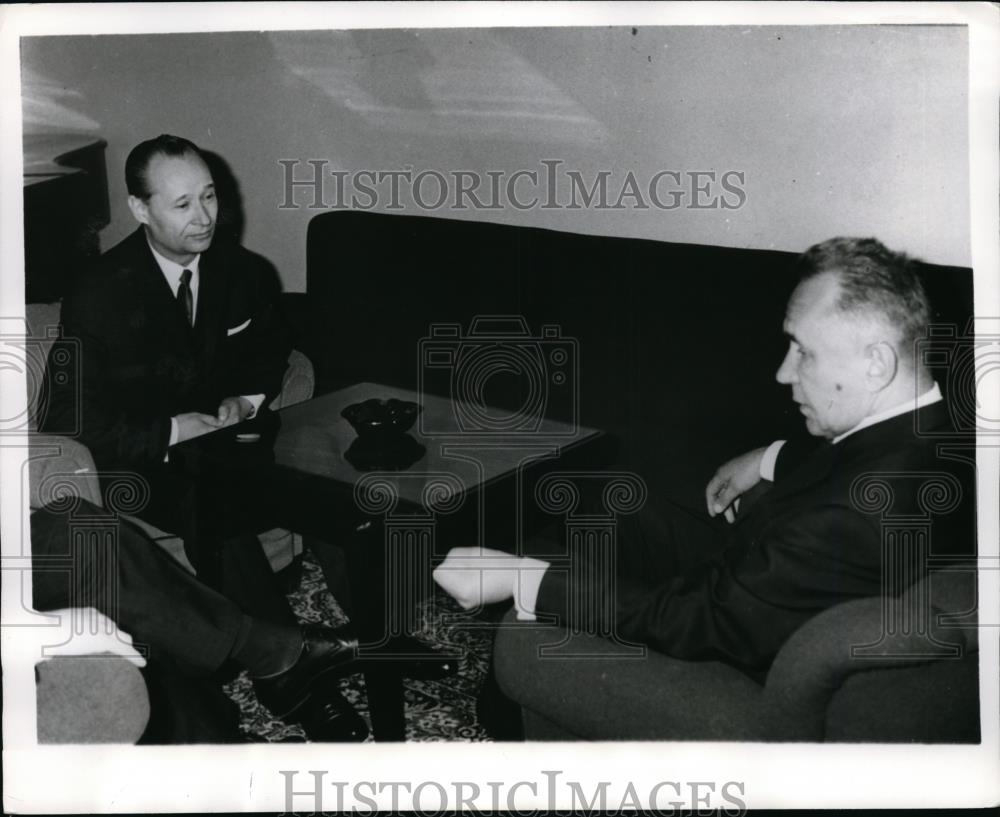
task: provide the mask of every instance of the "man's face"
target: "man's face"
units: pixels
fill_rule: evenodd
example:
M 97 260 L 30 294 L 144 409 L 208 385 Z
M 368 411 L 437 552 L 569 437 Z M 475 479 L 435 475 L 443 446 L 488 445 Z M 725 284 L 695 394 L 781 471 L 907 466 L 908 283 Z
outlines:
M 789 339 L 789 349 L 776 375 L 778 382 L 792 386 L 792 396 L 803 414 L 810 434 L 831 439 L 851 429 L 867 416 L 873 400 L 867 375 L 870 361 L 866 351 L 871 340 L 861 322 L 837 311 L 835 305 L 840 288 L 835 273 L 825 272 L 801 283 L 793 293 L 786 311 L 784 330 Z
M 180 264 L 190 263 L 194 256 L 206 250 L 211 243 L 214 232 L 218 207 L 213 181 L 207 166 L 198 156 L 188 154 L 181 156 L 156 156 L 150 162 L 146 174 L 150 197 L 146 201 L 133 197 L 128 198 L 134 217 L 145 225 L 151 245 L 165 257 Z

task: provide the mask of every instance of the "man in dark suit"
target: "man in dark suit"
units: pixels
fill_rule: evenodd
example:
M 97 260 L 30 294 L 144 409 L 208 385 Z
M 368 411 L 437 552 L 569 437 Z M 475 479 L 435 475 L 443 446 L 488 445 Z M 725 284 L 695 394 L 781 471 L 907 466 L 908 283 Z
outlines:
M 150 504 L 141 514 L 153 524 L 182 535 L 194 523 L 186 488 L 168 468 L 170 446 L 249 418 L 278 393 L 291 347 L 289 334 L 276 312 L 279 286 L 275 273 L 262 258 L 229 241 L 213 241 L 218 205 L 210 171 L 193 144 L 177 137 L 163 136 L 137 145 L 125 163 L 130 208 L 140 227 L 74 280 L 62 303 L 61 318 L 64 335 L 78 340 L 80 377 L 54 386 L 46 422 L 54 431 L 69 424 L 69 412 L 80 411 L 81 441 L 89 448 L 100 473 L 127 470 L 141 474 L 152 485 Z
M 278 313 L 279 284 L 273 270 L 262 258 L 223 238 L 214 240 L 218 206 L 213 178 L 197 147 L 185 139 L 164 135 L 137 145 L 127 158 L 125 170 L 129 208 L 141 226 L 75 279 L 63 300 L 61 319 L 64 337 L 74 339 L 80 355 L 78 376 L 54 383 L 43 432 L 74 426 L 73 415 L 79 409 L 80 438 L 93 455 L 105 491 L 113 472 L 137 473 L 149 487 L 149 503 L 136 513 L 142 519 L 185 540 L 186 549 L 197 542 L 202 511 L 194 484 L 170 465 L 170 449 L 174 445 L 253 417 L 280 389 L 290 350 L 290 336 Z M 255 536 L 221 542 L 221 592 L 246 613 L 289 634 L 297 661 L 285 666 L 284 682 L 299 690 L 356 654 L 357 641 L 341 630 L 299 629 Z M 188 623 L 206 604 L 195 583 L 141 554 L 149 539 L 129 540 L 136 553 L 127 580 L 139 588 L 131 617 L 147 603 L 150 615 L 166 617 L 165 628 L 175 631 L 174 643 L 198 637 Z M 322 706 L 314 706 L 303 726 L 316 739 L 355 738 L 356 714 L 334 689 L 326 689 Z M 412 675 L 449 671 L 447 662 L 423 664 L 418 660 L 393 666 Z M 200 549 L 187 550 L 198 572 L 206 562 Z M 235 637 L 230 616 L 226 638 Z M 170 610 L 156 609 L 173 598 Z M 64 353 L 56 343 L 51 354 Z
M 883 593 L 883 514 L 926 516 L 935 509 L 930 553 L 911 542 L 896 554 L 908 582 L 921 577 L 929 556 L 972 555 L 974 546 L 972 469 L 938 455 L 938 443 L 953 430 L 939 388 L 915 354 L 915 343 L 925 333 L 931 312 L 914 264 L 872 239 L 834 239 L 809 249 L 799 260 L 800 281 L 788 304 L 784 328 L 790 345 L 776 377 L 790 387 L 812 437 L 762 447 L 723 464 L 706 487 L 706 517 L 665 504 L 620 526 L 617 579 L 611 589 L 597 596 L 614 602 L 594 610 L 592 571 L 559 569 L 543 561 L 477 548 L 455 548 L 435 573 L 436 581 L 466 608 L 513 597 L 521 618 L 533 618 L 536 612 L 554 614 L 565 624 L 586 622 L 679 659 L 721 659 L 757 677 L 767 669 L 784 641 L 809 618 L 840 601 Z M 927 498 L 927 479 L 948 497 Z M 737 514 L 742 497 L 760 494 Z

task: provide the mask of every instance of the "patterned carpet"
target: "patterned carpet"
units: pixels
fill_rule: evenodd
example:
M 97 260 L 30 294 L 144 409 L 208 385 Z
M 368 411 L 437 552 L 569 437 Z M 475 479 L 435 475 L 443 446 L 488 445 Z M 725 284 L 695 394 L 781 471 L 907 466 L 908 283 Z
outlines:
M 490 741 L 476 717 L 476 700 L 487 669 L 495 631 L 493 626 L 479 618 L 466 614 L 445 594 L 439 593 L 421 607 L 420 628 L 414 635 L 430 645 L 457 651 L 462 654 L 459 670 L 454 676 L 438 681 L 404 680 L 406 707 L 406 740 L 411 741 L 436 741 L 441 740 Z M 287 596 L 299 619 L 306 622 L 336 626 L 347 622 L 346 615 L 327 590 L 321 570 L 307 551 L 303 562 L 302 579 L 299 590 Z M 248 675 L 244 673 L 225 686 L 225 691 L 241 708 L 241 731 L 272 741 L 293 741 L 306 739 L 303 730 L 298 725 L 285 725 L 256 700 Z M 359 673 L 340 680 L 340 692 L 370 724 L 364 681 Z

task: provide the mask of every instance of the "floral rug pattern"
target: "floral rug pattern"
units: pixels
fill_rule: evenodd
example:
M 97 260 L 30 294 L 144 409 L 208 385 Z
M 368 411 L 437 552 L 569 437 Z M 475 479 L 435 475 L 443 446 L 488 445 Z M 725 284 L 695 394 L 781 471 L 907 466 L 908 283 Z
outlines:
M 435 681 L 404 680 L 407 741 L 437 741 L 441 740 L 486 741 L 491 740 L 477 720 L 476 711 L 477 696 L 487 670 L 495 629 L 481 620 L 463 613 L 451 598 L 440 592 L 420 606 L 420 629 L 413 635 L 430 645 L 456 651 L 461 654 L 459 671 L 451 677 Z M 241 730 L 248 736 L 256 736 L 272 742 L 305 741 L 304 731 L 297 725 L 288 725 L 274 717 L 255 697 L 248 674 L 242 673 L 223 688 L 239 707 L 241 714 Z M 336 626 L 347 622 L 347 616 L 327 590 L 321 570 L 307 552 L 303 563 L 302 580 L 298 590 L 287 597 L 301 621 Z M 339 680 L 340 692 L 371 726 L 363 676 L 356 674 Z

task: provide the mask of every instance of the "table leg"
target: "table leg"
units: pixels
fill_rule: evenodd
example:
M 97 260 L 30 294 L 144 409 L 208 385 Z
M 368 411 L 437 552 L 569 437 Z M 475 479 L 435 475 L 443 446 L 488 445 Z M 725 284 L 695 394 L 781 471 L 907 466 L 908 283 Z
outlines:
M 363 653 L 383 643 L 387 634 L 387 610 L 385 594 L 385 578 L 384 527 L 381 520 L 370 517 L 355 527 L 346 544 L 347 563 L 352 599 L 352 617 Z M 379 669 L 364 673 L 373 733 L 376 741 L 401 741 L 405 739 L 405 709 L 402 677 L 385 663 Z
M 405 708 L 402 677 L 394 672 L 365 672 L 365 681 L 374 738 L 379 742 L 397 742 L 405 740 Z

